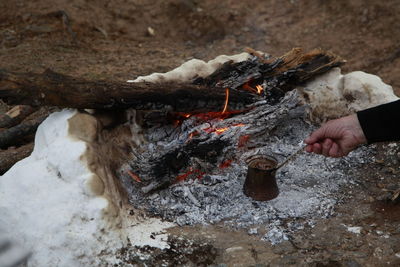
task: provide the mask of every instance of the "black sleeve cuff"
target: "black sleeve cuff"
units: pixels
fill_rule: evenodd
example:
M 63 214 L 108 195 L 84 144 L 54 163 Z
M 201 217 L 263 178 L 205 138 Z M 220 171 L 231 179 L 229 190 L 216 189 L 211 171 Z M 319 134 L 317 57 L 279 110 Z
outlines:
M 400 140 L 400 100 L 393 102 L 357 112 L 358 119 L 368 143 L 372 143 L 386 141 L 396 141 Z

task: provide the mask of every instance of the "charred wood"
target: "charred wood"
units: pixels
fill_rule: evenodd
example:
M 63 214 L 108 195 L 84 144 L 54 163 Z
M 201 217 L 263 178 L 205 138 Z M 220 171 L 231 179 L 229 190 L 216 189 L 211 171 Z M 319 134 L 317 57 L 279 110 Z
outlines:
M 242 87 L 245 85 L 250 86 L 260 84 L 264 84 L 268 92 L 279 90 L 283 93 L 289 91 L 306 82 L 312 78 L 329 70 L 335 67 L 340 66 L 346 62 L 339 57 L 331 53 L 316 49 L 304 54 L 301 48 L 294 48 L 286 54 L 281 57 L 275 58 L 271 57 L 263 59 L 259 53 L 251 49 L 248 49 L 250 53 L 254 54 L 254 57 L 246 61 L 235 63 L 227 62 L 212 74 L 204 79 L 200 78 L 195 81 L 195 84 L 211 86 L 219 86 L 234 89 Z
M 35 133 L 36 130 L 39 125 L 47 116 L 43 116 L 36 118 L 19 124 L 19 125 L 4 130 L 0 132 L 0 148 L 2 149 L 6 148 L 10 146 L 19 145 L 25 141 L 24 138 L 31 135 Z M 30 139 L 33 139 L 33 135 L 32 138 Z
M 223 108 L 226 96 L 225 88 L 223 88 L 176 83 L 165 83 L 161 84 L 147 83 L 129 83 L 123 82 L 89 81 L 60 74 L 48 70 L 41 74 L 8 72 L 4 70 L 0 72 L 0 98 L 9 104 L 27 104 L 35 106 L 52 106 L 76 108 L 105 109 L 113 109 L 132 108 L 141 110 L 144 109 L 156 109 L 159 107 L 171 106 L 173 110 L 182 112 L 199 111 L 203 110 L 208 111 L 218 111 Z M 255 96 L 250 93 L 238 90 L 231 90 L 229 101 L 231 105 L 238 104 L 247 104 L 253 102 Z
M 305 54 L 301 49 L 294 49 L 280 58 L 263 58 L 258 54 L 247 60 L 237 63 L 227 62 L 207 78 L 199 78 L 190 83 L 167 82 L 163 83 L 135 83 L 100 81 L 89 81 L 64 75 L 48 70 L 42 74 L 26 73 L 16 73 L 0 70 L 0 98 L 9 104 L 27 104 L 37 106 L 52 106 L 76 108 L 107 109 L 120 109 L 131 108 L 139 110 L 152 110 L 165 108 L 166 105 L 171 106 L 173 110 L 179 112 L 220 111 L 224 106 L 226 95 L 225 87 L 230 89 L 229 100 L 230 107 L 237 107 L 252 103 L 261 96 L 247 89 L 261 84 L 265 89 L 262 95 L 272 103 L 276 103 L 283 97 L 284 93 L 307 81 L 312 78 L 344 63 L 342 59 L 335 55 L 319 50 L 314 50 Z
M 138 149 L 141 153 L 133 153 L 133 159 L 126 165 L 122 167 L 121 173 L 124 175 L 130 170 L 141 178 L 141 183 L 135 183 L 135 188 L 137 194 L 149 193 L 166 187 L 179 181 L 182 176 L 202 178 L 203 174 L 210 173 L 222 163 L 218 161 L 223 153 L 225 159 L 232 159 L 237 152 L 239 144 L 239 136 L 249 136 L 249 140 L 244 149 L 256 151 L 258 147 L 263 147 L 274 130 L 293 116 L 300 117 L 297 111 L 299 108 L 299 99 L 296 89 L 285 95 L 280 101 L 278 105 L 268 105 L 265 100 L 258 102 L 252 106 L 253 109 L 245 113 L 219 121 L 214 121 L 212 125 L 208 122 L 202 123 L 194 127 L 190 126 L 190 130 L 184 134 L 185 130 L 185 126 L 181 125 L 176 131 L 170 133 L 165 137 L 159 137 L 166 143 L 171 142 L 162 149 L 157 149 L 153 151 Z M 204 130 L 206 125 L 212 126 L 215 129 L 221 129 L 232 128 L 222 134 L 211 134 Z M 198 134 L 190 137 L 189 133 L 197 132 Z M 157 142 L 155 139 L 151 142 Z M 157 131 L 156 127 L 153 131 Z

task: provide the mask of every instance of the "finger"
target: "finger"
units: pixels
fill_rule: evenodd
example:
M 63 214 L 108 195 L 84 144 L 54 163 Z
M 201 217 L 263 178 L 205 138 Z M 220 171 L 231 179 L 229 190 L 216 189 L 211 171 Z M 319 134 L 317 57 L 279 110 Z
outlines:
M 323 125 L 322 127 L 313 132 L 309 137 L 304 140 L 305 143 L 308 144 L 313 144 L 322 139 L 325 137 L 325 128 Z
M 336 158 L 341 156 L 339 152 L 339 146 L 338 144 L 334 142 L 332 145 L 330 150 L 329 151 L 329 155 L 330 157 L 334 157 Z
M 321 154 L 322 152 L 322 147 L 320 143 L 315 143 L 311 146 L 313 146 L 313 152 L 317 154 Z
M 313 146 L 311 145 L 307 145 L 305 149 L 306 151 L 306 152 L 310 153 L 313 152 Z
M 329 157 L 329 152 L 332 146 L 333 142 L 330 138 L 326 138 L 322 144 L 322 154 L 327 157 Z

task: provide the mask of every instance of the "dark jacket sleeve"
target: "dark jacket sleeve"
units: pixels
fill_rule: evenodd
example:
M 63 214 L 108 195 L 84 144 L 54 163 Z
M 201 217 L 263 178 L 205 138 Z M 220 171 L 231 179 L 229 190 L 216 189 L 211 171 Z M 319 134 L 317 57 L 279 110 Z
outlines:
M 384 141 L 396 141 L 400 140 L 400 100 L 385 104 L 375 107 L 358 112 L 357 115 L 361 126 L 368 142 L 368 143 L 372 143 Z

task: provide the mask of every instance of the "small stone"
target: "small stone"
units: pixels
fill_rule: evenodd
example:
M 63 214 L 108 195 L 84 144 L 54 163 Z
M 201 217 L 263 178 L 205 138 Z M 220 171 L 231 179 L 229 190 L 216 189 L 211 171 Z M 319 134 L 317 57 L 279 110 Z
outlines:
M 354 227 L 344 225 L 347 229 L 347 231 L 355 234 L 360 234 L 362 229 L 362 227 L 352 226 Z
M 152 27 L 148 27 L 147 29 L 147 33 L 151 36 L 155 36 L 155 31 Z
M 251 228 L 248 230 L 248 234 L 251 235 L 256 235 L 258 232 L 258 228 Z

